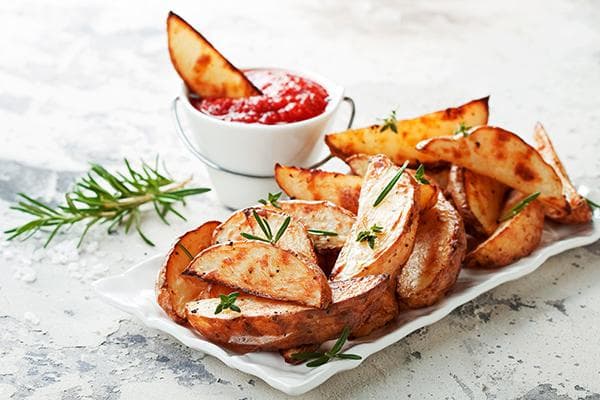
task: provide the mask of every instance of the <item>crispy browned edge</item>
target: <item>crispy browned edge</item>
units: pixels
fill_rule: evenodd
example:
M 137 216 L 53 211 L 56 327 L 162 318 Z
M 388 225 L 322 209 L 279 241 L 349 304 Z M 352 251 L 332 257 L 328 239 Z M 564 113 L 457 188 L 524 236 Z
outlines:
M 230 69 L 243 78 L 244 82 L 255 92 L 248 95 L 258 95 L 262 94 L 261 90 L 256 87 L 245 75 L 245 74 L 231 63 L 219 50 L 196 29 L 184 19 L 177 14 L 171 11 L 169 11 L 167 18 L 167 32 L 169 31 L 168 26 L 174 19 L 178 20 L 192 31 L 204 42 L 213 49 L 214 52 L 226 62 Z M 195 92 L 193 87 L 186 82 L 186 80 L 180 70 L 177 62 L 171 50 L 171 46 L 167 46 L 172 64 L 180 77 L 185 83 L 188 88 Z

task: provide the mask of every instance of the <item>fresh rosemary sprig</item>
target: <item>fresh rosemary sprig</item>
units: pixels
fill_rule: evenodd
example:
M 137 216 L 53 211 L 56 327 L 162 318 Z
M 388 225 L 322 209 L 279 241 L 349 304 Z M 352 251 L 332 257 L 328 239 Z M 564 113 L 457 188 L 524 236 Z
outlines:
M 308 233 L 315 235 L 324 236 L 338 236 L 338 233 L 330 231 L 321 230 L 315 229 L 307 229 Z
M 312 360 L 305 365 L 308 367 L 316 367 L 324 364 L 333 359 L 344 359 L 359 360 L 363 358 L 360 355 L 344 353 L 340 353 L 350 333 L 350 329 L 346 326 L 343 330 L 341 335 L 334 345 L 329 351 L 321 352 L 304 352 L 296 353 L 291 356 L 293 360 L 304 361 Z
M 280 205 L 278 203 L 279 198 L 282 196 L 282 192 L 277 192 L 279 193 L 268 193 L 268 198 L 267 200 L 263 199 L 259 199 L 258 202 L 266 206 L 270 203 L 273 207 L 280 209 L 281 209 Z
M 259 226 L 263 232 L 265 236 L 265 238 L 244 232 L 240 234 L 245 238 L 251 240 L 256 240 L 265 242 L 273 244 L 276 244 L 283 235 L 288 227 L 291 220 L 291 216 L 287 216 L 283 222 L 274 236 L 273 235 L 271 228 L 266 218 L 262 218 L 254 209 L 253 211 L 253 215 Z
M 415 180 L 421 184 L 427 184 L 431 183 L 425 178 L 425 169 L 423 164 L 420 164 L 416 171 L 414 176 Z
M 233 292 L 227 295 L 220 295 L 220 302 L 217 306 L 214 313 L 215 315 L 221 313 L 223 310 L 228 309 L 233 310 L 231 311 L 241 312 L 241 309 L 234 303 L 239 295 L 239 292 Z
M 463 122 L 461 122 L 459 126 L 454 132 L 455 135 L 461 134 L 465 137 L 469 135 L 469 130 L 472 128 L 468 126 Z
M 589 199 L 584 197 L 589 207 L 593 210 L 595 208 L 596 208 L 600 209 L 600 205 Z
M 396 116 L 396 112 L 394 109 L 387 118 L 383 119 L 383 123 L 380 129 L 380 132 L 384 132 L 385 130 L 389 129 L 396 133 L 398 133 L 397 125 L 396 124 L 397 120 Z
M 506 221 L 512 218 L 522 211 L 526 206 L 537 198 L 541 193 L 538 191 L 526 197 L 519 202 L 514 206 L 504 215 L 499 219 L 500 223 Z
M 365 230 L 358 233 L 356 241 L 358 242 L 367 241 L 370 248 L 374 250 L 375 244 L 375 239 L 377 238 L 377 234 L 383 232 L 383 227 L 375 224 L 368 229 L 370 230 Z
M 388 193 L 389 193 L 400 178 L 403 173 L 408 165 L 408 160 L 406 160 L 400 169 L 397 173 L 390 181 L 385 187 L 374 202 L 373 207 L 377 206 L 384 200 Z
M 178 183 L 158 172 L 158 156 L 154 168 L 143 162 L 139 171 L 134 170 L 127 159 L 124 160 L 128 173 L 111 173 L 99 164 L 91 164 L 91 168 L 85 176 L 75 183 L 74 188 L 65 195 L 66 204 L 54 208 L 19 192 L 21 199 L 12 209 L 31 215 L 35 218 L 21 226 L 3 232 L 9 235 L 8 240 L 21 236 L 27 239 L 37 232 L 46 228 L 52 229 L 44 246 L 45 248 L 60 230 L 77 223 L 87 222 L 77 246 L 81 244 L 87 232 L 93 225 L 109 223 L 108 232 L 113 233 L 117 227 L 123 225 L 126 233 L 133 227 L 147 244 L 154 246 L 141 230 L 141 205 L 151 202 L 159 218 L 168 225 L 166 216 L 170 212 L 181 218 L 186 219 L 172 206 L 179 201 L 184 205 L 186 197 L 207 192 L 208 188 L 183 188 L 190 182 L 191 177 Z
M 190 260 L 190 261 L 194 259 L 194 257 L 191 253 L 183 244 L 179 243 L 177 245 L 184 253 Z

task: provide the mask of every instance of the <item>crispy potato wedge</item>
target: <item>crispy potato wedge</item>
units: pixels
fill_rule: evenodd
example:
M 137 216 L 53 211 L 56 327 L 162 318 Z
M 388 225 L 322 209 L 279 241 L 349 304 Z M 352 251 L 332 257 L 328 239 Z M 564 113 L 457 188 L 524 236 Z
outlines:
M 415 308 L 426 307 L 436 303 L 447 293 L 457 280 L 461 265 L 466 252 L 466 233 L 460 216 L 448 200 L 440 193 L 434 206 L 421 214 L 413 250 L 408 260 L 398 276 L 397 285 L 397 294 L 400 305 L 406 308 Z
M 553 168 L 545 162 L 537 151 L 515 134 L 497 127 L 485 126 L 472 129 L 469 135 L 455 135 L 451 137 L 439 137 L 420 142 L 417 146 L 419 150 L 436 159 L 447 161 L 466 168 L 479 174 L 493 178 L 523 193 L 541 192 L 539 200 L 551 206 L 564 210 L 568 210 L 568 205 L 562 193 L 562 183 Z
M 447 189 L 452 198 L 454 204 L 462 217 L 469 232 L 482 236 L 489 237 L 496 229 L 507 190 L 507 186 L 489 177 L 475 173 L 465 168 L 453 165 L 450 170 L 449 183 Z
M 204 98 L 219 97 L 236 98 L 262 94 L 243 73 L 234 66 L 197 31 L 183 19 L 170 11 L 167 20 L 168 48 L 172 63 L 177 72 L 191 91 Z
M 409 159 L 411 163 L 437 161 L 437 159 L 421 153 L 414 148 L 416 144 L 425 139 L 440 136 L 452 135 L 462 124 L 470 126 L 486 125 L 488 120 L 488 97 L 475 100 L 458 107 L 435 112 L 412 119 L 396 121 L 397 133 L 390 129 L 382 130 L 382 125 L 375 125 L 365 128 L 349 130 L 344 132 L 329 134 L 324 138 L 332 154 L 342 159 L 361 153 L 373 155 L 378 154 L 385 154 L 398 165 Z
M 522 211 L 510 219 L 501 223 L 495 232 L 466 256 L 464 266 L 468 268 L 495 268 L 504 266 L 530 254 L 538 247 L 543 232 L 544 220 L 544 212 L 541 204 L 536 200 L 527 205 Z M 501 214 L 503 215 L 526 196 L 514 191 L 510 196 Z
M 188 303 L 187 308 L 188 321 L 200 334 L 210 341 L 237 352 L 262 351 L 277 351 L 314 343 L 321 343 L 338 337 L 347 325 L 352 331 L 380 306 L 380 298 L 389 286 L 389 277 L 385 275 L 373 275 L 345 281 L 330 282 L 334 302 L 326 309 L 317 309 L 290 303 L 258 298 L 239 298 L 236 302 L 242 312 L 227 310 L 215 315 L 214 311 L 220 299 L 206 299 Z
M 192 277 L 180 275 L 192 261 L 185 250 L 189 252 L 192 257 L 211 245 L 213 231 L 221 223 L 217 221 L 209 221 L 197 228 L 186 233 L 177 239 L 168 254 L 159 274 L 156 288 L 158 305 L 176 322 L 181 324 L 185 323 L 185 304 L 190 301 L 198 299 L 208 288 L 208 284 Z
M 554 148 L 549 136 L 541 123 L 537 122 L 534 131 L 534 140 L 536 143 L 536 148 L 542 157 L 555 171 L 561 180 L 564 194 L 570 207 L 566 212 L 563 210 L 557 210 L 551 207 L 545 207 L 545 212 L 548 217 L 558 222 L 567 224 L 576 223 L 586 223 L 592 220 L 592 211 L 584 197 L 579 194 L 570 179 Z
M 331 303 L 331 291 L 326 277 L 318 265 L 297 255 L 290 251 L 284 250 L 271 244 L 257 241 L 246 241 L 215 245 L 206 249 L 197 255 L 183 274 L 197 277 L 205 281 L 215 283 L 237 289 L 258 296 L 276 300 L 289 301 L 316 308 L 327 308 Z
M 356 176 L 324 171 L 316 169 L 311 170 L 298 167 L 283 166 L 276 163 L 275 170 L 275 179 L 282 190 L 292 199 L 309 200 L 328 200 L 356 214 L 358 207 L 358 200 L 363 178 Z
M 341 251 L 330 278 L 334 280 L 341 280 L 373 274 L 388 274 L 394 279 L 402 266 L 408 258 L 412 249 L 418 222 L 419 209 L 418 205 L 419 187 L 410 174 L 404 173 L 378 206 L 374 206 L 375 201 L 399 170 L 387 157 L 379 155 L 372 158 L 365 176 L 359 202 L 359 211 L 350 235 Z M 369 230 L 374 224 L 382 227 L 381 232 L 377 234 L 374 247 L 372 250 L 367 241 L 357 241 L 357 237 L 361 231 Z
M 267 221 L 274 236 L 288 216 L 280 210 L 269 209 L 261 207 L 250 207 L 233 213 L 229 218 L 215 229 L 213 236 L 213 244 L 224 244 L 233 241 L 247 241 L 241 234 L 248 233 L 258 237 L 265 238 L 265 235 L 252 213 L 256 212 L 259 216 Z M 276 246 L 285 250 L 289 250 L 303 257 L 313 263 L 317 263 L 317 258 L 307 231 L 304 225 L 294 218 L 289 224 L 283 235 L 277 242 Z

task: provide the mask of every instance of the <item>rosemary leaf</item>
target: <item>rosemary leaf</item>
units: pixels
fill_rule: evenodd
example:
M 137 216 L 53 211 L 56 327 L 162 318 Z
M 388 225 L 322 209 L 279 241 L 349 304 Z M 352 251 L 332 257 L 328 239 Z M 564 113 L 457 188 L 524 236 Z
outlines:
M 379 195 L 373 205 L 373 208 L 377 206 L 384 200 L 388 193 L 389 193 L 400 178 L 404 171 L 408 165 L 408 160 L 404 162 L 404 163 L 397 173 L 390 181 L 385 187 Z

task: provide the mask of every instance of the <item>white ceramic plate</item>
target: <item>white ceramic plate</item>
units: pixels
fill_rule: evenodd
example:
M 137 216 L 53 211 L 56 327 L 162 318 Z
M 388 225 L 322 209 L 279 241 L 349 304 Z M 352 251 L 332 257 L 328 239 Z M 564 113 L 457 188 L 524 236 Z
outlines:
M 156 302 L 154 289 L 157 276 L 163 260 L 163 256 L 155 256 L 133 267 L 122 274 L 97 281 L 94 286 L 98 294 L 112 305 L 139 318 L 146 325 L 169 334 L 187 346 L 218 358 L 227 365 L 260 378 L 276 389 L 291 395 L 299 395 L 315 388 L 337 373 L 357 367 L 369 356 L 400 340 L 412 332 L 440 320 L 456 308 L 484 293 L 508 281 L 514 280 L 532 272 L 550 257 L 567 250 L 592 243 L 600 238 L 600 216 L 596 212 L 595 223 L 578 226 L 557 225 L 546 223 L 541 245 L 535 252 L 511 265 L 497 270 L 462 270 L 458 280 L 451 293 L 436 305 L 426 308 L 402 313 L 397 321 L 383 331 L 350 343 L 351 353 L 362 355 L 362 360 L 336 360 L 315 368 L 287 365 L 278 353 L 259 352 L 242 355 L 233 353 L 205 340 L 190 330 L 171 321 Z

